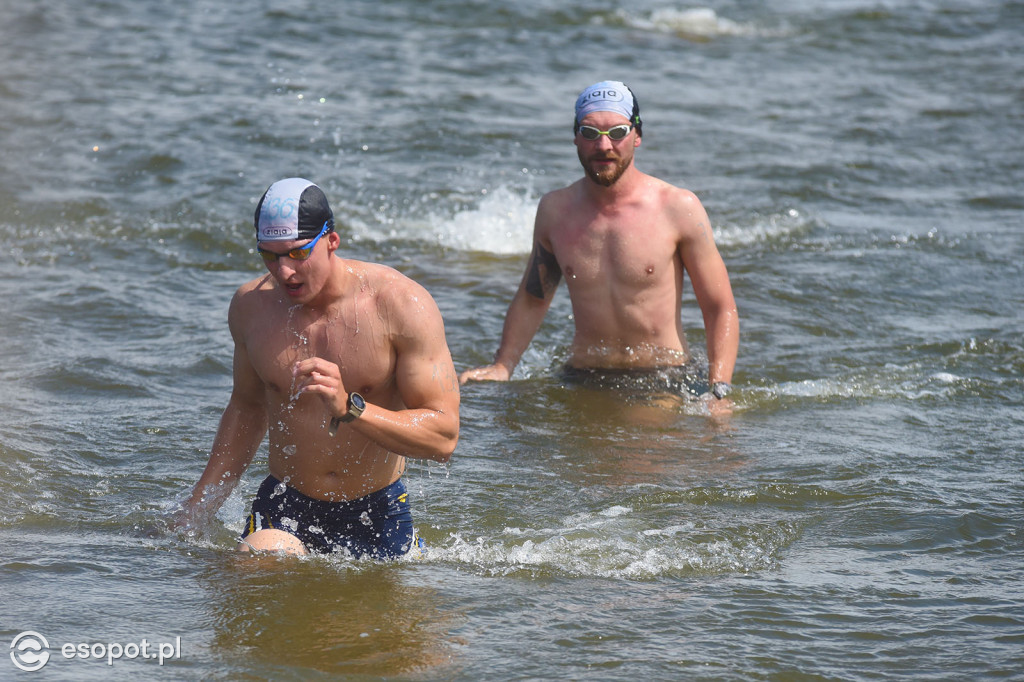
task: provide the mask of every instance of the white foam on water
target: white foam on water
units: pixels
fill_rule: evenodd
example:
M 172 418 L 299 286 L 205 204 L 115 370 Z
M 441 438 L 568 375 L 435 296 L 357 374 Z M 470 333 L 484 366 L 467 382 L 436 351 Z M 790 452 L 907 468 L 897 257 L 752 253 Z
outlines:
M 779 35 L 781 31 L 749 23 L 738 22 L 721 16 L 711 7 L 669 8 L 656 9 L 644 14 L 634 14 L 625 10 L 618 10 L 616 16 L 629 27 L 644 30 L 675 34 L 683 38 L 706 40 L 729 36 L 752 36 L 757 37 Z
M 554 528 L 531 529 L 510 527 L 477 536 L 456 530 L 445 540 L 428 546 L 427 560 L 458 563 L 487 575 L 564 575 L 644 580 L 667 576 L 703 574 L 744 573 L 762 570 L 775 565 L 777 553 L 800 535 L 798 524 L 753 520 L 720 528 L 708 528 L 692 522 L 680 524 L 676 516 L 662 527 L 658 519 L 650 519 L 650 512 L 617 505 L 599 511 L 578 513 L 564 519 Z
M 781 212 L 765 215 L 756 214 L 745 220 L 745 224 L 732 224 L 713 227 L 716 244 L 720 247 L 746 247 L 758 244 L 779 241 L 806 232 L 814 226 L 814 220 L 794 208 L 788 208 Z
M 529 253 L 532 246 L 533 224 L 539 199 L 530 193 L 504 186 L 482 191 L 478 202 L 469 204 L 450 214 L 438 212 L 428 213 L 421 221 L 408 221 L 402 225 L 402 236 L 435 243 L 446 248 L 504 255 Z M 813 220 L 795 208 L 788 208 L 780 212 L 768 215 L 755 214 L 737 224 L 716 225 L 714 229 L 715 240 L 721 248 L 742 247 L 784 239 L 806 231 L 813 226 Z M 397 228 L 389 237 L 400 236 Z
M 747 397 L 774 400 L 782 398 L 793 398 L 819 400 L 845 400 L 882 399 L 911 401 L 929 398 L 949 398 L 964 390 L 969 390 L 974 379 L 957 375 L 947 371 L 935 371 L 921 362 L 904 365 L 889 364 L 880 371 L 853 372 L 837 376 L 781 382 L 773 386 L 744 388 Z
M 493 190 L 482 190 L 479 203 L 449 216 L 431 215 L 428 219 L 426 227 L 430 235 L 439 245 L 465 251 L 475 251 L 502 254 L 528 253 L 531 248 L 533 222 L 538 200 L 529 194 L 514 191 L 508 187 L 499 187 Z

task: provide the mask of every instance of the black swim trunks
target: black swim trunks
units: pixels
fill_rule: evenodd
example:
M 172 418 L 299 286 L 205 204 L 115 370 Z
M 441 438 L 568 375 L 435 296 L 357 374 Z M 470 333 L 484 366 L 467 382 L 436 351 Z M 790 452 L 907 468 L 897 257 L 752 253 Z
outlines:
M 577 368 L 566 365 L 562 369 L 561 378 L 565 383 L 589 388 L 608 389 L 623 391 L 634 397 L 640 397 L 663 393 L 694 397 L 705 394 L 710 390 L 706 368 L 701 363 L 691 362 L 685 365 L 656 368 L 632 369 Z
M 401 479 L 382 489 L 356 500 L 332 502 L 311 498 L 269 475 L 261 485 L 254 500 L 242 534 L 243 538 L 258 530 L 271 528 L 285 531 L 301 540 L 309 552 L 327 553 L 345 550 L 357 558 L 367 555 L 379 559 L 397 558 L 407 553 L 415 543 L 411 511 L 405 486 Z

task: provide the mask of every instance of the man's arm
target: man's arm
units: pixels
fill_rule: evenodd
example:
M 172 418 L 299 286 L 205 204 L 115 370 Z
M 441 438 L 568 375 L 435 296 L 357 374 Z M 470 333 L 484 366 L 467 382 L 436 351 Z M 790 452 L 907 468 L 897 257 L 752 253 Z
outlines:
M 394 380 L 405 409 L 393 410 L 369 403 L 361 415 L 347 425 L 390 451 L 407 457 L 447 462 L 456 447 L 459 433 L 459 383 L 446 341 L 443 320 L 435 302 L 424 289 L 410 280 L 403 285 L 394 285 L 388 305 L 392 312 L 387 318 L 396 321 L 390 331 L 396 358 Z M 348 393 L 336 364 L 321 358 L 312 358 L 296 364 L 296 373 L 300 378 L 299 391 L 320 394 L 331 416 L 343 416 L 347 410 Z
M 232 303 L 229 321 L 235 341 L 233 361 L 233 385 L 232 394 L 221 418 L 207 465 L 176 520 L 176 525 L 187 527 L 203 526 L 210 520 L 230 494 L 253 458 L 267 430 L 267 417 L 264 399 L 264 384 L 252 366 L 244 343 L 236 336 L 233 322 L 237 312 L 237 297 Z
M 682 214 L 686 216 L 679 250 L 684 267 L 689 275 L 697 302 L 701 310 L 705 326 L 709 367 L 709 381 L 712 385 L 717 382 L 731 382 L 738 352 L 739 336 L 739 318 L 726 267 L 715 244 L 708 216 L 696 196 L 689 192 L 684 191 Z
M 543 243 L 542 236 L 546 219 L 545 203 L 542 199 L 538 209 L 534 233 L 534 246 L 523 278 L 506 314 L 500 343 L 493 364 L 464 371 L 459 378 L 460 382 L 490 380 L 507 381 L 538 330 L 550 306 L 562 275 L 561 269 L 554 255 Z

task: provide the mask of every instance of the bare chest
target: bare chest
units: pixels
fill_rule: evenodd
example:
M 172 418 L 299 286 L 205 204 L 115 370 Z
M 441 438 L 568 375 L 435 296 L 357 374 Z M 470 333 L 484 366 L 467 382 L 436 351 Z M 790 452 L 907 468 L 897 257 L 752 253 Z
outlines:
M 356 312 L 353 308 L 323 316 L 310 317 L 293 308 L 285 315 L 271 315 L 252 323 L 247 331 L 245 342 L 251 363 L 268 389 L 286 399 L 294 393 L 292 369 L 296 362 L 315 357 L 322 358 L 338 365 L 344 385 L 349 389 L 368 396 L 387 388 L 394 370 L 395 358 L 388 336 L 378 317 L 365 311 Z
M 623 214 L 613 217 L 598 217 L 588 221 L 570 222 L 551 236 L 551 240 L 554 253 L 569 287 L 613 283 L 641 287 L 674 275 L 679 271 L 679 258 L 675 241 L 670 230 L 648 216 Z

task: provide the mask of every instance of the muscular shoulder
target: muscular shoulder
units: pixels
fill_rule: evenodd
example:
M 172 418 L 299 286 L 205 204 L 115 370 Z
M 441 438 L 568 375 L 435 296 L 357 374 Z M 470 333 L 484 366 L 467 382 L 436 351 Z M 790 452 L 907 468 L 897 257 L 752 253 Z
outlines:
M 586 191 L 585 183 L 591 182 L 585 178 L 570 185 L 549 192 L 542 197 L 538 206 L 534 228 L 534 243 L 539 244 L 552 253 L 556 253 L 556 242 L 564 240 L 566 235 L 589 229 L 596 216 L 597 209 Z
M 706 212 L 699 198 L 691 191 L 659 180 L 656 192 L 658 203 L 665 215 L 683 239 L 703 236 L 710 232 L 710 223 Z
M 391 300 L 400 299 L 410 296 L 424 295 L 429 296 L 424 288 L 414 280 L 393 268 L 382 264 L 365 262 L 360 262 L 358 267 L 362 269 L 365 281 L 364 286 L 373 289 L 381 300 Z
M 579 192 L 576 184 L 551 191 L 542 196 L 538 205 L 535 226 L 538 236 L 542 237 L 567 214 L 571 213 L 575 204 L 579 201 Z
M 232 325 L 242 322 L 250 316 L 255 314 L 266 305 L 266 301 L 277 294 L 270 275 L 264 275 L 244 283 L 237 289 L 231 300 L 229 311 L 229 320 Z
M 646 200 L 652 202 L 664 210 L 690 210 L 696 206 L 700 206 L 700 201 L 693 192 L 651 175 L 641 174 L 641 180 L 637 182 L 638 194 Z
M 238 287 L 234 296 L 234 300 L 247 300 L 267 294 L 274 290 L 273 282 L 270 274 L 264 274 L 245 283 Z
M 569 206 L 578 194 L 577 185 L 581 183 L 577 183 L 551 191 L 543 195 L 538 206 L 540 210 L 550 210 Z
M 422 324 L 428 324 L 440 321 L 440 314 L 432 296 L 422 285 L 391 267 L 372 263 L 362 263 L 365 275 L 365 285 L 373 294 L 377 309 L 382 318 L 391 322 L 393 333 L 403 333 Z

